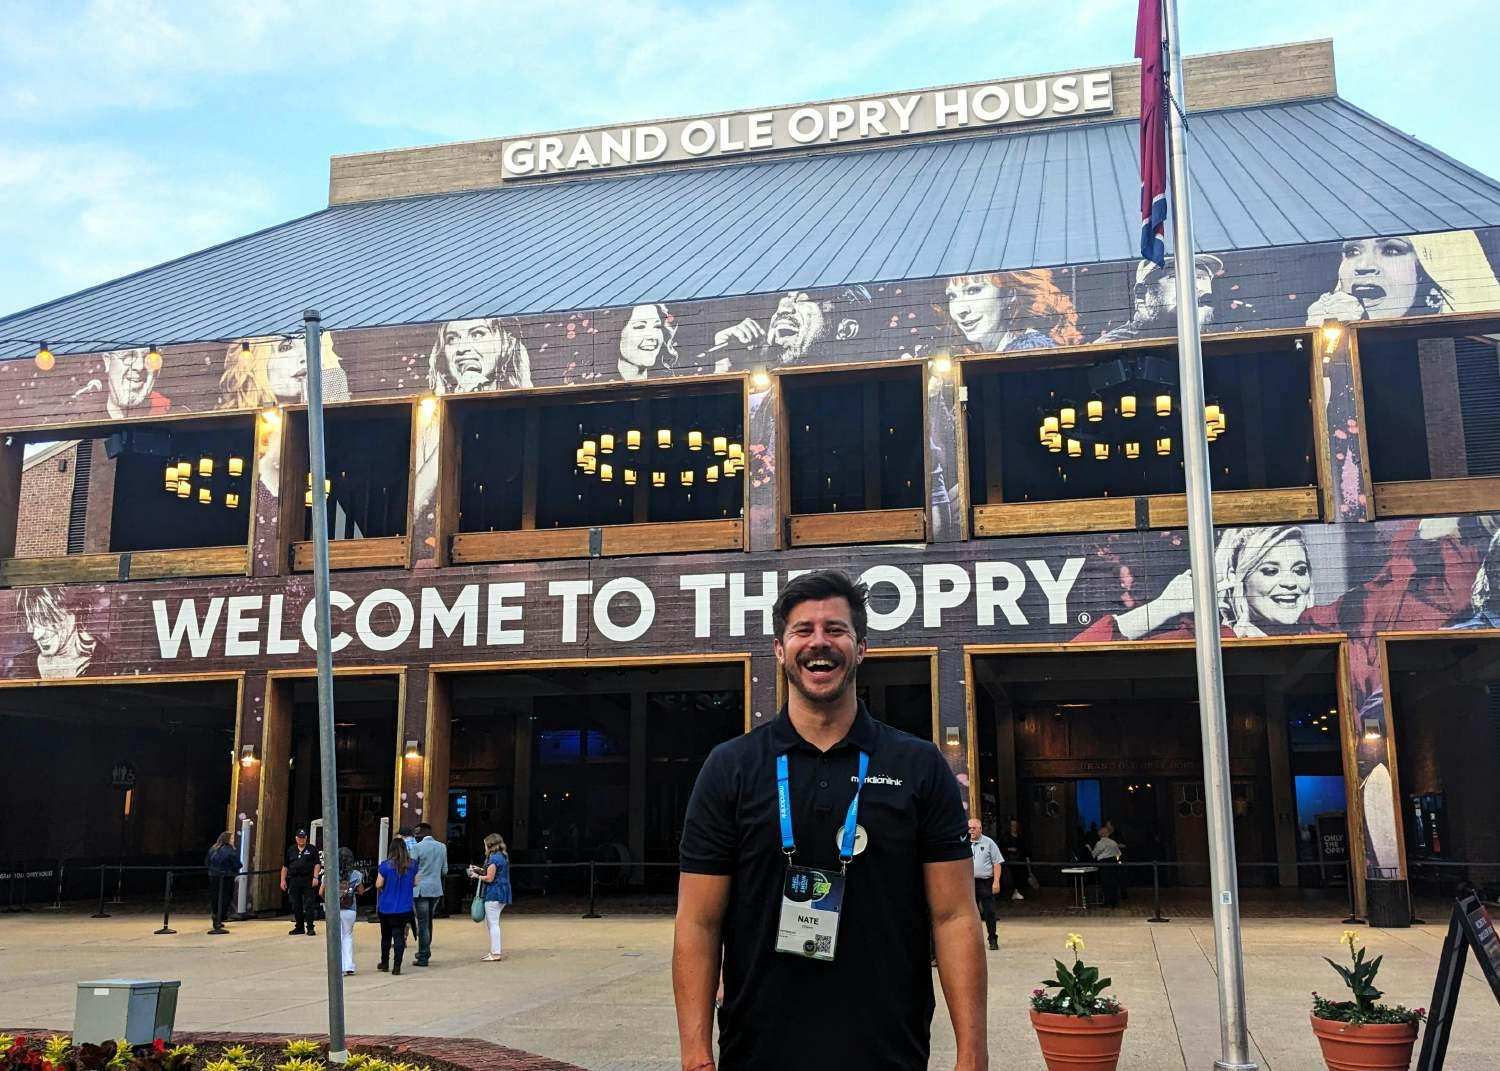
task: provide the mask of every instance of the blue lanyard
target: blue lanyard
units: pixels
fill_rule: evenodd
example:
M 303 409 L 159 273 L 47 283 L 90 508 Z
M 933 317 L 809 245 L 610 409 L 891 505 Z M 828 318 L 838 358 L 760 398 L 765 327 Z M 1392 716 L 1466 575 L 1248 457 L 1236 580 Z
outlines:
M 787 754 L 783 753 L 777 756 L 777 786 L 778 810 L 783 852 L 790 858 L 795 851 L 795 841 L 792 826 Z M 869 755 L 861 750 L 859 755 L 858 781 L 856 791 L 847 811 L 841 840 L 840 859 L 845 865 L 852 860 L 856 841 L 857 821 L 860 797 L 867 773 L 869 761 Z

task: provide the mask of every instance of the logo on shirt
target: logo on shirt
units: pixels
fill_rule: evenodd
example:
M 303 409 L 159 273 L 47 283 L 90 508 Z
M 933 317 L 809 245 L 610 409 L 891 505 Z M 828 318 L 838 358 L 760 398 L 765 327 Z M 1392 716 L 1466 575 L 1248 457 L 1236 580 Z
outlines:
M 903 780 L 886 775 L 869 775 L 866 779 L 866 785 L 882 785 L 895 786 L 899 787 L 903 784 Z M 858 775 L 851 775 L 851 783 L 858 783 Z

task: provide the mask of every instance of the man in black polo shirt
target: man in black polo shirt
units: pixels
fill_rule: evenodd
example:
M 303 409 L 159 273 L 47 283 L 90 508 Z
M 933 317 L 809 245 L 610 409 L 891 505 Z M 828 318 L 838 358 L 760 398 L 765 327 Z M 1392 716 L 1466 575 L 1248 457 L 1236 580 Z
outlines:
M 310 845 L 306 828 L 295 832 L 294 844 L 287 849 L 280 875 L 280 885 L 290 900 L 295 924 L 289 935 L 315 935 L 316 903 L 315 889 L 322 871 L 318 851 Z
M 986 1068 L 986 968 L 974 896 L 967 830 L 956 778 L 934 745 L 876 722 L 857 700 L 854 677 L 866 647 L 866 591 L 841 572 L 808 573 L 787 583 L 773 609 L 776 654 L 789 683 L 788 705 L 771 724 L 715 748 L 702 768 L 689 805 L 681 845 L 681 876 L 673 958 L 674 986 L 684 1071 L 757 1071 L 823 1064 L 866 1071 L 926 1071 L 934 1002 L 929 956 L 931 939 L 956 1035 L 959 1071 Z M 722 968 L 719 1064 L 712 1051 L 712 1013 Z

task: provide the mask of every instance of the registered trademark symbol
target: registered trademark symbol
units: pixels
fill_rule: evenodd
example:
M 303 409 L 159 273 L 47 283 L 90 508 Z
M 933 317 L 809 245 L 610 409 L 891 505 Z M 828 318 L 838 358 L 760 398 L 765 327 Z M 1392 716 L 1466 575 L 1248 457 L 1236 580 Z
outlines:
M 1088 625 L 1092 620 L 1091 614 L 1085 611 L 1079 613 L 1077 616 L 1077 620 L 1080 625 Z

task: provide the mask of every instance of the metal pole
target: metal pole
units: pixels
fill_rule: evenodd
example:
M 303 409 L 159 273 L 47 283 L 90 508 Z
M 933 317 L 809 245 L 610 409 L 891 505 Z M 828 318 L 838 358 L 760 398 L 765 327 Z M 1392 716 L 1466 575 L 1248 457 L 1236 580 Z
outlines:
M 1159 863 L 1153 859 L 1152 864 L 1153 896 L 1153 914 L 1147 921 L 1151 923 L 1165 923 L 1171 921 L 1162 915 L 1161 908 L 1159 873 Z
M 100 876 L 98 906 L 96 912 L 90 917 L 98 919 L 111 917 L 106 908 L 106 866 L 102 863 L 99 867 Z
M 178 932 L 170 927 L 170 916 L 174 873 L 169 869 L 166 874 L 164 893 L 163 912 L 163 921 L 160 929 L 153 931 L 157 935 L 172 935 Z
M 1184 114 L 1185 98 L 1179 39 L 1176 0 L 1164 0 L 1163 8 L 1170 96 L 1167 101 L 1170 157 L 1170 200 L 1173 216 L 1181 412 L 1195 634 L 1195 651 L 1200 713 L 1220 1019 L 1221 1058 L 1214 1063 L 1215 1069 L 1246 1071 L 1256 1068 L 1250 1057 L 1242 955 L 1222 661 L 1214 563 L 1215 552 L 1200 340 Z
M 323 877 L 326 961 L 329 1024 L 329 1063 L 345 1064 L 349 1056 L 346 1043 L 339 898 L 338 893 L 339 841 L 331 638 L 327 503 L 324 491 L 326 476 L 322 390 L 320 315 L 310 308 L 303 313 L 306 335 L 309 458 L 312 486 L 312 520 L 318 713 L 325 870 Z
M 589 899 L 588 912 L 581 917 L 585 919 L 596 919 L 602 917 L 597 913 L 596 904 L 595 862 L 591 859 L 588 864 Z

